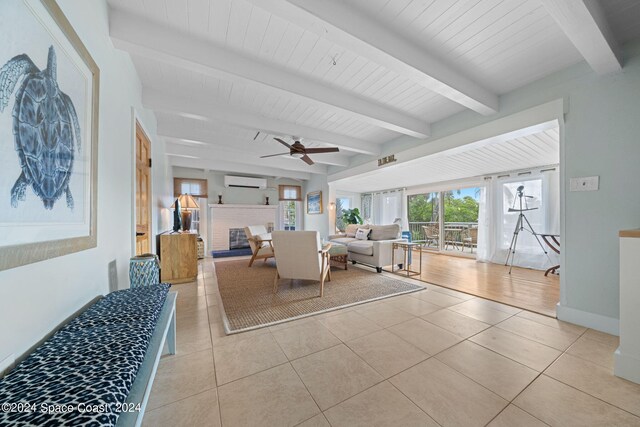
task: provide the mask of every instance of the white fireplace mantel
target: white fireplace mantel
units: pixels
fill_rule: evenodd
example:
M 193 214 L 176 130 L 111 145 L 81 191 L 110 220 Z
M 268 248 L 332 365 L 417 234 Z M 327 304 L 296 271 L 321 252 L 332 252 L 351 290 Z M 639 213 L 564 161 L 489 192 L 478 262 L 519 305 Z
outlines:
M 265 225 L 276 222 L 277 210 L 277 205 L 232 204 L 214 204 L 209 204 L 209 226 L 210 234 L 209 238 L 212 250 L 229 250 L 229 229 L 234 228 L 243 228 L 250 225 Z
M 277 205 L 265 205 L 243 204 L 220 204 L 214 203 L 208 206 L 212 209 L 277 209 Z

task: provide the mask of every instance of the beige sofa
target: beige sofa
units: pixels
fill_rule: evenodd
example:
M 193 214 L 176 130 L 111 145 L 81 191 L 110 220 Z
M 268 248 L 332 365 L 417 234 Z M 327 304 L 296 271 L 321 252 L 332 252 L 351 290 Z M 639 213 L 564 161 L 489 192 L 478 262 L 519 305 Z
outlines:
M 378 273 L 382 272 L 382 268 L 392 264 L 392 246 L 393 242 L 402 241 L 407 241 L 401 238 L 401 229 L 398 224 L 384 225 L 363 225 L 351 224 L 347 226 L 344 234 L 329 235 L 329 242 L 347 245 L 349 259 L 355 264 L 356 262 L 375 267 Z M 361 240 L 354 238 L 358 228 L 371 229 L 367 240 Z M 395 255 L 396 263 L 402 262 L 402 250 L 397 249 Z

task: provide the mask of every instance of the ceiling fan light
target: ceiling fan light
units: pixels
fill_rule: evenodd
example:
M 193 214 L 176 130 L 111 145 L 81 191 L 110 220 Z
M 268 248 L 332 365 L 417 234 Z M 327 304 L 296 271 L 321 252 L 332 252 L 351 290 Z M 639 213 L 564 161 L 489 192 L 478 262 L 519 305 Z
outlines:
M 303 157 L 304 157 L 304 153 L 298 152 L 293 152 L 295 153 L 291 153 L 290 155 L 295 158 L 300 159 Z

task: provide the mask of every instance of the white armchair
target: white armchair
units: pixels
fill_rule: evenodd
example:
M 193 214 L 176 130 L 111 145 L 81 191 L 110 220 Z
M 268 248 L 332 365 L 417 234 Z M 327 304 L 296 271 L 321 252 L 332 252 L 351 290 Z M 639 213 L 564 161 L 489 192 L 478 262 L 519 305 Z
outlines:
M 245 234 L 248 240 L 252 252 L 252 256 L 249 263 L 250 268 L 256 259 L 264 259 L 264 263 L 269 258 L 274 257 L 274 253 L 271 238 L 271 234 L 267 233 L 266 227 L 262 225 L 255 225 L 244 227 Z
M 274 281 L 274 293 L 277 292 L 279 279 L 292 279 L 315 280 L 320 281 L 320 297 L 323 296 L 325 278 L 331 280 L 329 260 L 329 252 L 330 244 L 322 247 L 319 233 L 315 231 L 274 231 L 272 235 L 273 247 L 276 258 L 277 269 Z

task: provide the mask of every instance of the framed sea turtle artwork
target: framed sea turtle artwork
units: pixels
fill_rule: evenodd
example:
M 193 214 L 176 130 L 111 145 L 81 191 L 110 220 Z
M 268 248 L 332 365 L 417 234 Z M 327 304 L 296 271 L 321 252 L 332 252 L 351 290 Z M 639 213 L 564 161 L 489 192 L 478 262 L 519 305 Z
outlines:
M 0 7 L 2 22 L 0 29 L 0 153 L 0 270 L 7 269 L 92 248 L 97 245 L 97 179 L 99 80 L 99 68 L 55 0 L 1 0 Z

